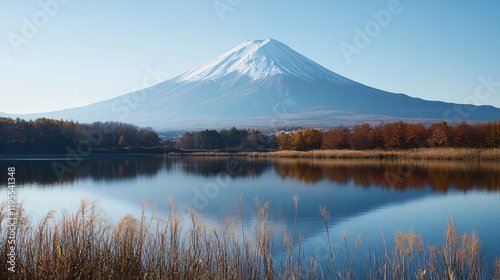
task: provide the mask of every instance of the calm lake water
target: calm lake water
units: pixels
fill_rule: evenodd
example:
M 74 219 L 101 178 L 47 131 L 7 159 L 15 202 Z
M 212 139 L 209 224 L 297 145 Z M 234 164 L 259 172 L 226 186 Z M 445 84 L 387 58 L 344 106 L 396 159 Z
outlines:
M 492 257 L 500 256 L 500 219 L 500 163 L 430 162 L 413 162 L 370 160 L 311 160 L 301 159 L 255 160 L 243 158 L 222 158 L 181 157 L 168 158 L 95 159 L 83 161 L 70 171 L 58 176 L 52 167 L 57 161 L 48 159 L 30 160 L 0 160 L 1 180 L 6 183 L 7 166 L 16 166 L 17 198 L 31 213 L 34 219 L 38 219 L 50 210 L 76 210 L 83 198 L 99 201 L 102 207 L 114 221 L 127 214 L 140 215 L 142 201 L 150 201 L 157 205 L 157 215 L 168 215 L 168 197 L 176 198 L 176 210 L 185 211 L 190 204 L 202 213 L 204 219 L 212 223 L 222 224 L 226 216 L 233 215 L 238 216 L 238 203 L 241 195 L 243 200 L 244 224 L 251 232 L 256 225 L 255 197 L 262 203 L 269 201 L 268 213 L 271 224 L 280 229 L 293 229 L 295 213 L 292 196 L 300 196 L 297 231 L 305 234 L 305 247 L 310 248 L 314 245 L 319 256 L 325 244 L 325 228 L 319 212 L 319 206 L 324 206 L 331 211 L 331 238 L 334 246 L 341 246 L 342 231 L 346 231 L 349 239 L 353 241 L 361 234 L 365 243 L 368 238 L 372 247 L 381 247 L 382 233 L 389 242 L 397 229 L 405 232 L 411 229 L 423 236 L 425 243 L 443 243 L 448 219 L 452 218 L 460 233 L 476 230 L 484 246 L 485 253 Z M 3 198 L 7 196 L 6 184 L 2 184 Z

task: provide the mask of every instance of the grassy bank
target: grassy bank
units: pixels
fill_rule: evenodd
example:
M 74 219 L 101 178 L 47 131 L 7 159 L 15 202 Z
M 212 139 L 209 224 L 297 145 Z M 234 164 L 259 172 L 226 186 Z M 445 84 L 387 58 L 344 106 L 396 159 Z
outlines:
M 141 218 L 137 219 L 131 216 L 125 216 L 117 223 L 111 223 L 96 203 L 83 201 L 77 213 L 63 212 L 59 214 L 51 212 L 35 225 L 23 211 L 18 212 L 16 260 L 15 273 L 7 271 L 8 233 L 6 229 L 8 214 L 6 204 L 2 205 L 0 217 L 1 233 L 0 279 L 311 279 L 500 279 L 500 259 L 488 262 L 481 253 L 481 244 L 476 233 L 458 235 L 455 226 L 450 222 L 442 244 L 425 244 L 421 237 L 411 231 L 407 233 L 396 232 L 393 239 L 388 237 L 384 252 L 361 252 L 358 246 L 360 239 L 355 240 L 356 248 L 348 248 L 347 236 L 344 236 L 345 248 L 334 248 L 328 243 L 326 250 L 328 255 L 323 262 L 318 262 L 313 251 L 312 255 L 305 255 L 303 246 L 304 236 L 293 229 L 282 236 L 282 243 L 286 250 L 273 253 L 273 240 L 276 230 L 269 222 L 267 216 L 267 204 L 261 205 L 257 202 L 258 223 L 256 232 L 244 232 L 239 221 L 244 217 L 240 211 L 238 218 L 227 218 L 223 226 L 215 227 L 204 222 L 199 213 L 191 210 L 188 225 L 181 223 L 181 214 L 173 211 L 171 200 L 169 217 L 158 218 L 144 206 Z M 320 208 L 328 236 L 330 215 L 326 209 Z M 297 214 L 299 198 L 293 197 Z M 272 258 L 278 254 L 281 258 Z
M 277 158 L 312 158 L 355 159 L 369 159 L 373 158 L 388 159 L 407 159 L 430 160 L 463 160 L 468 161 L 472 160 L 491 161 L 496 161 L 500 160 L 500 148 L 486 148 L 482 149 L 464 148 L 416 148 L 418 149 L 396 150 L 325 150 L 303 151 L 281 151 L 262 153 L 247 153 L 246 155 L 250 157 Z

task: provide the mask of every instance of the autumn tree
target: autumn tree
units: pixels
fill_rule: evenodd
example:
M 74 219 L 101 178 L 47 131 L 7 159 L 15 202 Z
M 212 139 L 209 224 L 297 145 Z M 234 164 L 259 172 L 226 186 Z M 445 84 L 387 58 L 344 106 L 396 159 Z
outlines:
M 490 147 L 496 148 L 500 147 L 500 120 L 496 122 L 488 123 L 486 126 L 485 130 L 485 134 L 486 142 Z
M 428 139 L 427 131 L 426 127 L 421 123 L 412 123 L 407 125 L 406 135 L 406 139 L 405 140 L 406 144 L 405 146 L 409 148 L 415 147 L 416 148 L 421 148 L 427 146 L 427 137 Z
M 292 148 L 292 143 L 290 135 L 286 133 L 282 132 L 277 136 L 276 140 L 278 147 L 279 150 L 291 150 Z
M 486 124 L 484 123 L 476 123 L 472 125 L 471 133 L 473 134 L 472 137 L 471 142 L 475 143 L 474 147 L 484 147 L 488 146 L 487 142 L 486 141 L 486 132 L 485 134 L 486 128 Z
M 305 141 L 304 135 L 303 135 L 302 131 L 297 131 L 291 134 L 291 145 L 293 150 L 304 151 L 306 150 Z
M 450 127 L 448 123 L 444 121 L 442 122 L 436 123 L 432 123 L 429 128 L 428 131 L 429 135 L 428 142 L 430 146 L 437 147 L 444 147 L 449 145 L 450 131 Z
M 373 127 L 369 132 L 368 137 L 369 148 L 372 149 L 379 148 L 383 148 L 385 145 L 382 129 L 382 127 L 381 125 Z
M 352 130 L 352 134 L 349 139 L 348 142 L 351 149 L 363 150 L 368 149 L 370 148 L 369 137 L 371 126 L 367 123 L 360 125 L 355 125 Z
M 302 133 L 304 145 L 304 150 L 309 150 L 320 149 L 322 145 L 322 134 L 319 130 L 310 128 L 306 129 L 305 129 Z
M 118 143 L 118 146 L 122 147 L 126 145 L 126 143 L 127 145 L 126 140 L 123 134 L 122 134 L 119 139 L 117 145 Z
M 479 143 L 477 142 L 483 142 L 479 139 L 482 135 L 474 135 L 479 132 L 474 127 L 466 122 L 461 122 L 450 127 L 450 145 L 457 147 L 477 147 Z
M 406 140 L 407 136 L 408 124 L 404 122 L 396 122 L 394 123 L 384 124 L 382 127 L 382 133 L 385 145 L 385 147 L 390 148 L 406 148 Z
M 322 148 L 325 149 L 348 149 L 349 145 L 348 141 L 350 137 L 351 133 L 347 127 L 342 126 L 337 128 L 326 131 L 323 135 L 323 141 Z

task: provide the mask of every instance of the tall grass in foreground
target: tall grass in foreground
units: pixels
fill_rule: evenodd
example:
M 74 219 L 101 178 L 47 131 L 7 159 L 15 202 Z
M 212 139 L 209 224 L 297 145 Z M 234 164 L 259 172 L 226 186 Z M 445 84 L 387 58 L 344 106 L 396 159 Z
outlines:
M 358 238 L 353 248 L 348 246 L 347 235 L 343 234 L 344 244 L 343 248 L 334 248 L 330 242 L 329 211 L 320 207 L 320 213 L 325 223 L 328 257 L 322 263 L 316 259 L 314 249 L 311 256 L 305 255 L 303 245 L 304 235 L 296 232 L 295 225 L 291 232 L 284 231 L 282 240 L 283 251 L 273 253 L 273 238 L 276 233 L 267 216 L 268 203 L 261 206 L 256 199 L 258 224 L 256 232 L 246 232 L 241 224 L 233 217 L 229 217 L 222 226 L 215 227 L 205 223 L 198 212 L 190 210 L 188 223 L 181 221 L 181 214 L 173 211 L 173 200 L 170 200 L 168 218 L 156 217 L 153 209 L 144 204 L 140 219 L 127 215 L 114 225 L 95 202 L 83 201 L 76 213 L 63 212 L 57 215 L 52 211 L 37 223 L 33 223 L 21 208 L 18 212 L 17 248 L 16 273 L 7 272 L 7 210 L 5 202 L 1 205 L 0 220 L 1 253 L 0 258 L 0 279 L 312 279 L 500 279 L 500 258 L 493 263 L 484 259 L 478 237 L 475 233 L 458 235 L 455 225 L 450 221 L 443 244 L 431 245 L 425 244 L 421 237 L 411 231 L 407 233 L 397 232 L 393 240 L 387 244 L 384 238 L 384 252 L 361 251 Z M 296 195 L 293 200 L 297 220 L 299 199 Z M 240 220 L 244 219 L 240 201 Z

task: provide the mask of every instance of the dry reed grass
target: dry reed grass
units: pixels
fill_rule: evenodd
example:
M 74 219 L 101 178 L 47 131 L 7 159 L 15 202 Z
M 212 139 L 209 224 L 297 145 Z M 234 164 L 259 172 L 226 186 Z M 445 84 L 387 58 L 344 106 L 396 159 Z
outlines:
M 272 158 L 320 158 L 343 159 L 408 159 L 431 160 L 451 160 L 474 161 L 496 161 L 500 160 L 500 148 L 477 149 L 469 148 L 416 148 L 418 149 L 395 150 L 382 150 L 378 149 L 374 150 L 324 150 L 302 151 L 294 151 L 290 150 L 261 153 L 256 152 L 252 153 L 247 153 L 247 157 Z
M 277 252 L 273 252 L 273 236 L 276 231 L 268 221 L 267 202 L 263 206 L 256 200 L 258 219 L 257 233 L 252 233 L 236 227 L 243 219 L 242 202 L 240 198 L 240 222 L 233 217 L 227 218 L 222 226 L 216 227 L 206 224 L 198 212 L 191 209 L 189 213 L 190 220 L 188 224 L 181 222 L 181 216 L 173 210 L 174 200 L 169 201 L 169 216 L 162 218 L 154 215 L 154 207 L 144 204 L 140 219 L 127 215 L 114 225 L 95 202 L 83 201 L 75 214 L 64 211 L 58 215 L 54 212 L 49 213 L 37 223 L 33 223 L 21 207 L 18 211 L 17 252 L 16 273 L 7 272 L 7 235 L 5 228 L 7 221 L 7 203 L 2 204 L 0 215 L 1 264 L 0 279 L 249 279 L 475 279 L 500 279 L 500 258 L 490 265 L 484 258 L 478 236 L 474 233 L 458 235 L 455 225 L 450 220 L 444 243 L 440 245 L 424 245 L 423 239 L 412 231 L 406 233 L 396 232 L 393 245 L 387 245 L 383 236 L 384 252 L 360 251 L 361 238 L 357 237 L 354 248 L 348 246 L 347 233 L 343 234 L 344 248 L 334 248 L 330 242 L 329 211 L 321 206 L 320 213 L 325 224 L 329 256 L 326 264 L 319 263 L 314 256 L 305 256 L 303 246 L 304 236 L 296 232 L 295 226 L 291 234 L 284 230 L 281 257 L 276 259 Z M 299 196 L 292 197 L 295 208 L 295 225 L 299 206 Z M 344 260 L 339 262 L 340 254 L 345 254 Z

